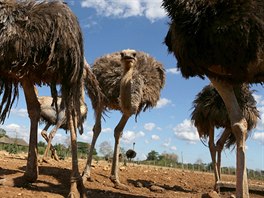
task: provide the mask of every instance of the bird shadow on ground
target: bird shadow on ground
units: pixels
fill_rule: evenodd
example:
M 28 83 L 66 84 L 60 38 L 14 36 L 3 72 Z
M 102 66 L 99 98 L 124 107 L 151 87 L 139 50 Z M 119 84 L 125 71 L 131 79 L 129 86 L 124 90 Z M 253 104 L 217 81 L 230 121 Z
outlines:
M 46 167 L 39 166 L 39 176 L 36 182 L 30 183 L 27 181 L 23 175 L 19 176 L 16 174 L 18 177 L 13 178 L 12 181 L 10 181 L 6 182 L 6 185 L 16 187 L 22 187 L 33 191 L 52 192 L 52 193 L 61 195 L 65 198 L 68 194 L 70 189 L 70 179 L 71 171 L 72 170 L 63 168 L 65 169 L 55 167 L 51 167 L 45 166 Z M 18 168 L 21 170 L 25 170 L 26 168 L 25 166 Z M 53 179 L 47 179 L 46 176 L 47 176 Z
M 28 190 L 39 192 L 44 192 L 56 194 L 60 195 L 67 198 L 70 188 L 70 179 L 71 171 L 70 169 L 53 167 L 45 166 L 39 166 L 39 176 L 36 182 L 32 183 L 27 182 L 23 175 L 26 168 L 26 166 L 21 166 L 18 170 L 0 169 L 0 177 L 7 176 L 7 180 L 4 184 L 4 186 L 16 187 L 20 188 L 22 187 Z M 134 195 L 119 192 L 114 192 L 110 190 L 90 189 L 86 186 L 85 191 L 86 189 L 88 197 L 105 198 L 105 197 L 126 198 L 148 198 L 144 196 Z M 103 174 L 105 178 L 109 178 Z
M 151 181 L 143 180 L 128 180 L 128 183 L 130 183 L 136 187 L 142 188 L 141 187 L 149 188 L 150 190 L 151 186 L 157 186 L 166 190 L 177 191 L 189 193 L 187 192 L 193 192 L 192 190 L 188 190 L 183 188 L 180 186 L 175 186 L 177 185 L 171 186 L 165 184 L 163 185 L 157 184 Z
M 2 177 L 2 178 L 7 175 L 17 174 L 17 173 L 21 172 L 21 173 L 25 171 L 16 170 L 12 170 L 3 168 L 0 168 L 0 177 Z
M 88 194 L 87 192 L 88 197 L 104 198 L 108 197 L 121 198 L 148 198 L 150 197 L 139 195 L 134 195 L 117 192 L 115 192 L 108 190 L 110 191 L 96 189 L 95 189 L 88 190 Z

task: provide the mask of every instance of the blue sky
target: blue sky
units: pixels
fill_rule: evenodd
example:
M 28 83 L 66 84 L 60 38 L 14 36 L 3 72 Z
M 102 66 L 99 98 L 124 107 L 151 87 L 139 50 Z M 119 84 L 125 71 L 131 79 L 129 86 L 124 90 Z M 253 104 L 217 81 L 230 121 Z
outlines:
M 203 87 L 209 83 L 208 79 L 203 80 L 199 78 L 184 79 L 176 69 L 176 59 L 171 55 L 167 53 L 167 47 L 162 43 L 167 31 L 169 21 L 164 12 L 160 7 L 162 0 L 79 0 L 77 1 L 66 1 L 78 18 L 84 35 L 85 57 L 91 65 L 95 59 L 105 54 L 129 48 L 147 52 L 158 60 L 163 63 L 166 70 L 166 84 L 161 93 L 161 97 L 157 107 L 151 110 L 140 114 L 136 123 L 134 116 L 130 118 L 125 128 L 121 142 L 121 146 L 126 150 L 132 147 L 134 141 L 136 143 L 135 148 L 138 159 L 145 159 L 147 154 L 152 150 L 159 152 L 176 153 L 180 158 L 183 157 L 184 162 L 193 163 L 199 159 L 206 163 L 211 161 L 208 147 L 205 147 L 200 141 L 195 127 L 191 125 L 190 118 L 192 103 L 196 95 Z M 264 170 L 264 89 L 260 84 L 253 87 L 256 91 L 254 95 L 258 103 L 258 107 L 262 118 L 259 122 L 257 127 L 247 141 L 247 167 L 253 169 L 260 169 Z M 20 96 L 9 117 L 1 128 L 5 129 L 10 136 L 22 138 L 28 141 L 29 131 L 29 124 L 23 92 L 20 90 Z M 97 142 L 96 147 L 98 151 L 100 143 L 104 141 L 109 141 L 113 147 L 114 143 L 113 131 L 121 116 L 119 111 L 110 111 L 105 119 L 102 123 L 103 130 Z M 88 116 L 84 126 L 85 128 L 85 133 L 78 137 L 78 141 L 91 142 L 92 134 L 91 129 L 94 123 L 93 111 L 90 104 L 89 98 L 85 98 L 89 108 Z M 225 150 L 222 156 L 222 162 L 223 166 L 231 166 L 235 167 L 235 151 Z M 59 130 L 54 139 L 54 143 L 60 143 L 67 144 L 69 141 L 69 134 L 65 134 L 64 130 Z M 39 95 L 50 95 L 49 89 L 43 87 L 39 89 Z M 39 125 L 39 133 L 44 126 L 45 125 Z M 39 135 L 39 140 L 44 140 Z

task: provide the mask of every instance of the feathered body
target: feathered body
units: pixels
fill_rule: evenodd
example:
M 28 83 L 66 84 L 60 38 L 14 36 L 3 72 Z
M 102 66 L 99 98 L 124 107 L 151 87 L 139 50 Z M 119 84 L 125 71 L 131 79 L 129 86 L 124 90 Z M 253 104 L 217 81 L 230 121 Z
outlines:
M 184 77 L 201 76 L 206 75 L 235 83 L 252 82 L 262 82 L 264 79 L 264 63 L 263 59 L 264 53 L 264 0 L 198 0 L 163 0 L 163 6 L 166 10 L 171 20 L 170 28 L 166 37 L 165 42 L 170 52 L 173 52 L 178 61 L 177 65 L 180 69 Z
M 76 137 L 76 128 L 78 127 L 81 133 L 83 129 L 81 121 L 80 96 L 82 91 L 81 80 L 84 62 L 83 41 L 81 30 L 77 19 L 67 5 L 60 1 L 55 0 L 51 1 L 45 0 L 41 1 L 25 0 L 0 0 L 0 93 L 2 96 L 2 100 L 0 104 L 0 121 L 3 122 L 8 114 L 16 97 L 18 97 L 18 85 L 22 85 L 27 105 L 27 108 L 30 120 L 30 133 L 29 148 L 27 166 L 24 176 L 27 181 L 32 182 L 36 181 L 38 174 L 37 145 L 37 133 L 38 123 L 40 116 L 40 107 L 34 87 L 35 84 L 39 85 L 46 84 L 51 87 L 51 93 L 55 105 L 57 105 L 57 92 L 56 85 L 60 84 L 61 90 L 61 108 L 65 108 L 66 116 L 66 121 L 69 126 L 71 132 L 72 154 L 72 176 L 74 180 L 71 184 L 71 193 L 79 192 L 84 196 L 83 185 L 82 180 L 75 178 L 80 178 L 78 168 Z
M 61 84 L 61 89 L 62 99 L 66 102 L 65 106 L 70 108 L 69 99 L 73 104 L 74 108 L 79 112 L 78 108 L 79 104 L 79 94 L 80 80 L 83 68 L 83 41 L 81 31 L 76 17 L 71 11 L 68 6 L 60 1 L 42 1 L 38 2 L 31 0 L 24 1 L 6 0 L 0 0 L 0 59 L 1 93 L 3 93 L 3 99 L 1 103 L 1 121 L 4 121 L 6 114 L 10 108 L 14 99 L 18 94 L 17 90 L 18 82 L 26 76 L 31 81 L 39 85 L 46 83 L 54 88 L 56 84 Z M 52 95 L 57 96 L 52 89 Z
M 57 113 L 55 106 L 53 104 L 53 98 L 48 96 L 40 96 L 39 95 L 38 100 L 40 104 L 40 111 L 41 109 L 40 116 L 40 121 L 44 123 L 52 125 L 56 125 L 58 122 L 58 120 L 64 120 L 62 124 L 59 128 L 66 130 L 66 131 L 69 130 L 69 127 L 66 122 L 66 118 L 65 109 L 61 109 L 60 105 L 62 100 L 61 97 L 58 97 L 57 100 L 57 104 L 59 108 Z M 88 110 L 87 106 L 85 103 L 81 103 L 81 109 L 80 107 L 81 117 L 81 122 L 84 122 L 86 118 Z
M 99 107 L 96 113 L 96 121 L 93 130 L 94 133 L 85 169 L 83 173 L 84 177 L 90 180 L 90 170 L 92 159 L 92 151 L 95 145 L 97 139 L 101 131 L 101 120 L 102 114 L 106 110 L 114 109 L 122 111 L 122 116 L 114 131 L 115 143 L 111 174 L 111 179 L 117 188 L 128 189 L 120 183 L 118 176 L 118 167 L 119 144 L 122 132 L 129 118 L 134 114 L 137 116 L 140 112 L 153 107 L 156 105 L 160 97 L 160 92 L 165 83 L 165 71 L 162 64 L 156 60 L 147 53 L 129 49 L 109 54 L 96 59 L 93 65 L 92 70 L 98 81 L 102 93 L 101 104 L 97 104 Z
M 144 52 L 137 51 L 137 61 L 134 69 L 132 74 L 131 84 L 127 85 L 131 92 L 130 100 L 126 100 L 134 104 L 140 103 L 140 106 L 137 107 L 134 114 L 138 115 L 141 111 L 156 106 L 157 102 L 160 97 L 160 90 L 164 87 L 165 81 L 165 72 L 162 64 L 156 60 L 148 54 Z M 93 65 L 92 70 L 98 81 L 100 85 L 101 89 L 105 96 L 107 100 L 104 101 L 105 107 L 109 109 L 121 110 L 120 105 L 120 83 L 123 76 L 124 71 L 123 67 L 121 63 L 121 57 L 120 52 L 116 52 L 101 57 L 96 60 Z
M 191 115 L 191 119 L 196 127 L 198 131 L 200 137 L 205 139 L 209 137 L 209 127 L 224 128 L 230 128 L 231 130 L 231 125 L 229 117 L 224 103 L 221 97 L 211 84 L 204 87 L 202 91 L 198 93 L 193 103 L 193 110 Z M 252 95 L 253 91 L 250 90 L 248 85 L 244 84 L 241 85 L 237 85 L 235 89 L 235 94 L 241 109 L 246 120 L 248 124 L 248 132 L 249 132 L 256 127 L 259 116 L 259 112 L 256 107 L 256 101 Z M 231 132 L 226 143 L 226 145 L 228 148 L 235 143 L 235 136 Z
M 127 159 L 131 161 L 134 157 L 135 158 L 137 153 L 136 153 L 134 149 L 135 145 L 135 141 L 133 144 L 133 149 L 131 149 L 127 150 L 126 155 Z
M 135 158 L 137 153 L 132 149 L 128 149 L 130 150 L 127 150 L 126 155 L 127 159 L 131 160 L 131 159 Z
M 54 152 L 52 148 L 51 142 L 56 133 L 58 128 L 61 128 L 67 131 L 69 128 L 66 122 L 66 114 L 64 109 L 60 108 L 61 104 L 61 97 L 58 97 L 57 104 L 59 108 L 57 113 L 55 106 L 53 105 L 53 101 L 52 97 L 44 96 L 38 96 L 38 100 L 40 104 L 40 116 L 41 121 L 45 123 L 46 125 L 42 131 L 41 134 L 48 143 L 48 145 L 46 149 L 43 157 L 43 161 L 47 161 L 46 160 L 49 148 L 53 152 L 52 155 L 54 155 Z M 95 113 L 101 110 L 101 101 L 104 96 L 101 91 L 99 84 L 96 78 L 92 72 L 89 65 L 85 59 L 84 64 L 85 64 L 82 79 L 82 84 L 84 87 L 83 91 L 79 99 L 81 104 L 80 108 L 81 116 L 81 124 L 85 121 L 87 114 L 88 109 L 85 102 L 84 89 L 89 96 Z M 49 134 L 48 137 L 47 132 L 48 128 L 52 125 L 56 125 Z
M 235 95 L 235 86 L 244 83 L 264 83 L 264 0 L 163 0 L 162 4 L 171 20 L 170 27 L 165 39 L 165 43 L 169 51 L 173 53 L 177 59 L 177 65 L 182 74 L 185 78 L 196 76 L 202 77 L 207 76 L 213 84 L 217 91 L 221 96 L 225 104 L 230 120 L 232 133 L 235 135 L 237 147 L 237 168 L 236 197 L 249 197 L 249 193 L 247 177 L 245 148 L 245 143 L 247 131 L 247 121 L 239 104 Z

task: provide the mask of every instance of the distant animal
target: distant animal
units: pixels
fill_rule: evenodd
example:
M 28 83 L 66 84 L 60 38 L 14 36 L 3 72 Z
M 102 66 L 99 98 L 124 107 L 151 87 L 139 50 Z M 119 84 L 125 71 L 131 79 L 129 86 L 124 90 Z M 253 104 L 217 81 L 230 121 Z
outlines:
M 215 190 L 220 191 L 217 187 L 217 183 L 219 183 L 221 179 L 221 153 L 223 149 L 224 145 L 228 148 L 235 144 L 236 140 L 234 135 L 231 129 L 231 125 L 225 105 L 221 97 L 213 86 L 212 84 L 211 84 L 204 87 L 201 92 L 198 93 L 193 103 L 193 109 L 191 119 L 198 131 L 200 138 L 205 139 L 209 138 L 209 148 L 211 156 L 215 178 Z M 244 116 L 247 122 L 248 126 L 247 130 L 249 132 L 256 127 L 259 116 L 259 113 L 256 107 L 256 102 L 253 96 L 252 97 L 252 92 L 247 84 L 240 85 L 234 86 L 234 90 L 236 98 Z M 214 142 L 215 137 L 214 132 L 214 128 L 224 128 L 224 131 L 221 135 L 216 144 Z
M 249 197 L 246 164 L 246 154 L 245 143 L 248 125 L 245 117 L 242 112 L 234 92 L 234 88 L 237 84 L 246 83 L 264 83 L 264 1 L 262 0 L 232 0 L 228 1 L 222 0 L 201 0 L 197 1 L 193 0 L 163 0 L 162 6 L 166 11 L 170 19 L 170 26 L 167 34 L 165 38 L 165 43 L 168 47 L 168 51 L 173 53 L 177 59 L 177 65 L 184 77 L 187 78 L 197 76 L 203 78 L 207 76 L 223 100 L 225 104 L 230 120 L 232 132 L 236 139 L 237 151 L 236 198 Z
M 134 141 L 133 145 L 133 149 L 131 149 L 127 150 L 126 155 L 127 159 L 130 161 L 134 158 L 135 158 L 137 153 L 136 153 L 134 149 L 135 143 Z
M 56 133 L 59 128 L 61 128 L 67 131 L 68 130 L 68 126 L 66 124 L 66 116 L 65 111 L 66 110 L 58 108 L 58 114 L 55 107 L 52 103 L 53 102 L 52 97 L 46 96 L 39 96 L 38 98 L 40 105 L 41 113 L 41 118 L 42 122 L 46 123 L 46 125 L 42 131 L 41 134 L 48 144 L 44 153 L 43 157 L 43 161 L 47 162 L 47 158 L 48 152 L 50 149 L 52 153 L 52 156 L 57 160 L 58 160 L 58 156 L 56 155 L 55 150 L 52 145 L 51 142 Z M 85 82 L 85 89 L 88 94 L 88 91 L 93 104 L 93 101 L 100 101 L 102 96 L 98 82 L 93 74 L 89 65 L 85 59 L 84 62 L 84 70 L 82 78 L 83 87 Z M 88 110 L 87 106 L 85 102 L 84 89 L 79 99 L 80 100 L 81 110 L 81 117 L 83 123 L 86 118 L 87 112 Z M 51 131 L 48 137 L 47 132 L 48 128 L 52 125 L 56 125 L 55 126 Z M 57 106 L 60 107 L 61 99 L 59 96 L 57 102 Z
M 137 116 L 140 112 L 155 106 L 160 98 L 160 92 L 165 83 L 165 71 L 162 64 L 156 60 L 147 53 L 130 49 L 120 51 L 106 55 L 97 59 L 92 66 L 92 70 L 98 81 L 101 89 L 105 97 L 102 101 L 102 103 L 97 105 L 98 107 L 96 113 L 96 121 L 93 130 L 94 133 L 91 145 L 91 149 L 88 157 L 86 166 L 83 172 L 83 177 L 91 180 L 90 170 L 92 159 L 92 151 L 95 145 L 97 139 L 101 131 L 101 120 L 102 114 L 105 110 L 110 109 L 118 110 L 122 112 L 122 117 L 114 131 L 115 143 L 110 180 L 114 183 L 116 188 L 128 190 L 126 186 L 120 183 L 118 175 L 118 158 L 120 146 L 119 144 L 122 133 L 128 119 L 134 114 Z
M 32 183 L 36 181 L 39 173 L 38 169 L 37 150 L 37 136 L 38 122 L 40 118 L 40 106 L 34 89 L 34 85 L 41 85 L 45 84 L 51 86 L 51 95 L 56 105 L 57 95 L 56 85 L 60 85 L 61 89 L 61 108 L 65 108 L 67 120 L 71 134 L 72 156 L 73 160 L 72 167 L 70 196 L 77 194 L 85 195 L 83 183 L 79 173 L 78 166 L 76 140 L 76 127 L 82 133 L 82 122 L 76 122 L 80 116 L 80 103 L 79 99 L 81 92 L 81 77 L 83 70 L 83 42 L 81 30 L 78 21 L 76 17 L 66 4 L 60 1 L 36 1 L 30 0 L 26 1 L 6 0 L 0 0 L 0 55 L 0 92 L 2 99 L 0 106 L 0 120 L 3 123 L 10 110 L 15 99 L 18 95 L 18 88 L 21 84 L 24 92 L 30 121 L 30 135 L 28 157 L 25 173 L 23 178 L 28 182 Z

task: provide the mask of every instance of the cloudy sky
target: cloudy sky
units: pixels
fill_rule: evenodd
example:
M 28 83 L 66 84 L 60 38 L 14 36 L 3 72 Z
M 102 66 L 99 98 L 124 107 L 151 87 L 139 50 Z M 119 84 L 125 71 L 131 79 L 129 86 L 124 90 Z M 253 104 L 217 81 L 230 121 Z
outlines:
M 138 159 L 145 159 L 147 154 L 152 150 L 159 152 L 176 153 L 185 162 L 194 163 L 197 159 L 201 159 L 204 163 L 209 163 L 211 159 L 208 148 L 202 144 L 197 134 L 196 128 L 190 123 L 190 116 L 192 103 L 197 93 L 210 81 L 197 78 L 192 78 L 187 80 L 183 78 L 176 68 L 176 61 L 174 57 L 167 53 L 166 46 L 162 43 L 167 31 L 169 21 L 165 14 L 164 10 L 160 8 L 161 0 L 87 0 L 69 1 L 67 2 L 79 19 L 84 34 L 85 50 L 85 57 L 91 65 L 95 59 L 105 54 L 129 48 L 147 52 L 164 64 L 166 71 L 166 84 L 161 94 L 161 98 L 156 108 L 139 115 L 136 123 L 134 115 L 128 122 L 123 134 L 121 145 L 125 150 L 132 148 L 134 141 Z M 253 87 L 256 91 L 254 95 L 258 103 L 258 108 L 261 114 L 261 118 L 257 127 L 247 141 L 247 163 L 249 168 L 264 170 L 264 88 L 259 85 Z M 8 135 L 23 138 L 28 142 L 29 126 L 29 121 L 24 100 L 23 92 L 20 92 L 20 96 L 19 100 L 12 110 L 11 114 L 2 127 L 8 131 Z M 103 128 L 102 133 L 97 142 L 97 150 L 99 150 L 98 145 L 104 141 L 109 141 L 114 146 L 113 130 L 121 117 L 119 112 L 111 111 L 102 123 Z M 78 136 L 79 141 L 91 142 L 92 133 L 91 129 L 94 122 L 93 111 L 88 98 L 85 98 L 89 108 L 88 118 L 85 124 L 85 132 L 82 136 Z M 223 166 L 235 166 L 235 151 L 226 150 L 223 154 Z M 61 129 L 54 138 L 54 142 L 67 143 L 69 136 Z M 44 87 L 39 89 L 39 95 L 49 95 L 49 91 Z M 39 132 L 45 126 L 39 125 Z M 43 140 L 39 135 L 39 140 Z

